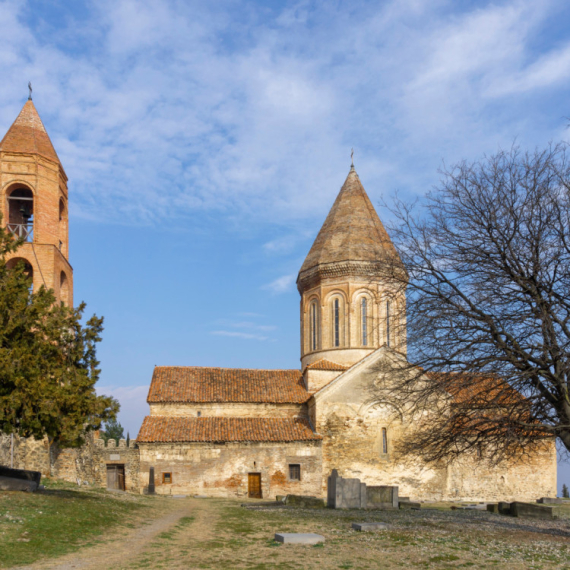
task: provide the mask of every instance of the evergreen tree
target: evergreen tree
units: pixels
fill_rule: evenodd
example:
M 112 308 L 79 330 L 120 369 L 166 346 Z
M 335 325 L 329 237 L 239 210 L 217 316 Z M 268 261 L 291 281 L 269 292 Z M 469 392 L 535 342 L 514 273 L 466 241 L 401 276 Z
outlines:
M 53 442 L 63 446 L 77 446 L 83 444 L 86 432 L 99 429 L 102 422 L 115 418 L 119 408 L 118 402 L 109 396 L 97 396 L 94 387 L 100 372 L 96 355 L 96 345 L 101 339 L 103 319 L 93 315 L 83 326 L 82 321 L 85 303 L 74 309 L 57 302 L 53 292 L 42 286 L 37 292 L 30 292 L 31 281 L 22 262 L 11 269 L 6 268 L 6 255 L 16 250 L 22 244 L 0 225 L 0 433 L 11 434 L 39 439 L 47 437 L 49 447 Z
M 107 445 L 108 439 L 114 439 L 118 445 L 120 439 L 124 438 L 124 429 L 119 422 L 115 419 L 111 419 L 105 423 L 104 429 L 101 433 L 101 437 Z
M 562 494 L 563 498 L 570 498 L 569 490 L 565 483 L 564 485 L 563 483 L 562 490 Z

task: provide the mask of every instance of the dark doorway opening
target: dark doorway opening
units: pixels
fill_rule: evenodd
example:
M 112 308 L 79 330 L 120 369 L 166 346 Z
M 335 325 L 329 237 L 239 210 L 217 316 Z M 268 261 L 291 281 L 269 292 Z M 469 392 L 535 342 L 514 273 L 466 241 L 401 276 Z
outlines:
M 107 490 L 118 490 L 125 491 L 125 474 L 124 465 L 112 464 L 107 464 Z
M 262 499 L 261 475 L 260 473 L 248 473 L 248 494 L 249 498 L 255 498 Z

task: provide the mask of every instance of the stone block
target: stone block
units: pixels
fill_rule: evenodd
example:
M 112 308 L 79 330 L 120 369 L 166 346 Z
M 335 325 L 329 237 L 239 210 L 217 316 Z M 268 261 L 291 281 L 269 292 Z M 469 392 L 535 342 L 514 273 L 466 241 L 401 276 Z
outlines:
M 498 504 L 492 503 L 494 504 L 487 504 L 487 511 L 492 513 L 499 514 L 499 511 Z
M 399 500 L 398 495 L 398 486 L 366 486 L 366 493 L 367 501 L 366 508 L 371 509 L 385 509 L 398 508 L 398 504 Z
M 310 496 L 291 495 L 287 495 L 284 501 L 285 505 L 292 506 L 302 508 L 325 508 L 325 503 L 324 499 Z
M 373 523 L 352 523 L 352 527 L 354 530 L 366 532 L 384 530 L 388 528 L 388 525 L 384 523 L 375 522 Z
M 421 508 L 421 504 L 417 502 L 405 501 L 399 501 L 399 508 L 402 509 L 410 509 L 417 510 Z
M 322 536 L 317 534 L 311 533 L 275 533 L 274 541 L 283 543 L 312 545 L 319 543 L 323 543 L 326 539 Z
M 498 505 L 498 510 L 500 514 L 505 515 L 511 515 L 511 503 L 507 502 L 499 502 Z
M 539 499 L 538 498 L 537 503 L 544 504 L 556 504 L 560 505 L 564 504 L 564 500 L 561 498 L 555 498 L 543 497 Z
M 551 520 L 556 519 L 554 507 L 535 504 L 531 503 L 513 502 L 510 509 L 511 515 L 517 517 L 534 518 L 538 519 Z
M 26 470 L 20 469 L 15 469 L 3 466 L 0 466 L 0 477 L 18 479 L 26 481 L 31 481 L 36 483 L 36 487 L 40 484 L 41 478 L 41 472 L 37 471 Z
M 337 470 L 333 469 L 327 480 L 327 507 L 339 509 L 355 509 L 366 508 L 367 501 L 366 492 L 366 484 L 360 482 L 360 480 L 355 478 L 343 478 L 339 476 Z
M 37 490 L 38 484 L 34 481 L 27 480 L 0 476 L 0 490 L 5 491 L 18 491 L 33 492 Z
M 119 443 L 118 447 L 122 448 L 126 448 L 127 447 L 126 443 L 126 439 L 119 439 Z
M 111 438 L 107 441 L 107 447 L 110 448 L 115 448 L 116 446 L 116 440 Z

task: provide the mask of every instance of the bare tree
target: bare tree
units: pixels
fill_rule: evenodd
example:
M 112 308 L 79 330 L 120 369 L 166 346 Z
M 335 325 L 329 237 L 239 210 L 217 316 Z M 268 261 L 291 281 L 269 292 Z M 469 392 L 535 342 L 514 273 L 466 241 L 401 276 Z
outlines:
M 441 184 L 427 196 L 425 206 L 419 210 L 397 199 L 393 208 L 397 221 L 390 230 L 410 279 L 400 279 L 400 285 L 407 288 L 408 359 L 415 366 L 392 380 L 389 398 L 408 411 L 417 428 L 401 445 L 402 450 L 418 454 L 429 460 L 448 460 L 471 450 L 496 460 L 515 454 L 520 455 L 555 437 L 570 451 L 570 170 L 566 145 L 560 144 L 525 154 L 516 147 L 473 163 L 463 162 L 443 171 Z M 390 277 L 396 281 L 401 273 L 394 271 Z

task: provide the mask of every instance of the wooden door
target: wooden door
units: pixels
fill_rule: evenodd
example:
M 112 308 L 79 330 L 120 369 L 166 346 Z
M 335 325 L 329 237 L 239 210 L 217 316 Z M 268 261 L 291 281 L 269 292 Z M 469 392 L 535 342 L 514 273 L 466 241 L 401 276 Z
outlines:
M 112 490 L 125 490 L 125 486 L 124 465 L 109 464 L 111 465 L 107 465 L 107 489 Z
M 248 496 L 251 498 L 255 498 L 262 499 L 261 477 L 261 473 L 248 473 Z

